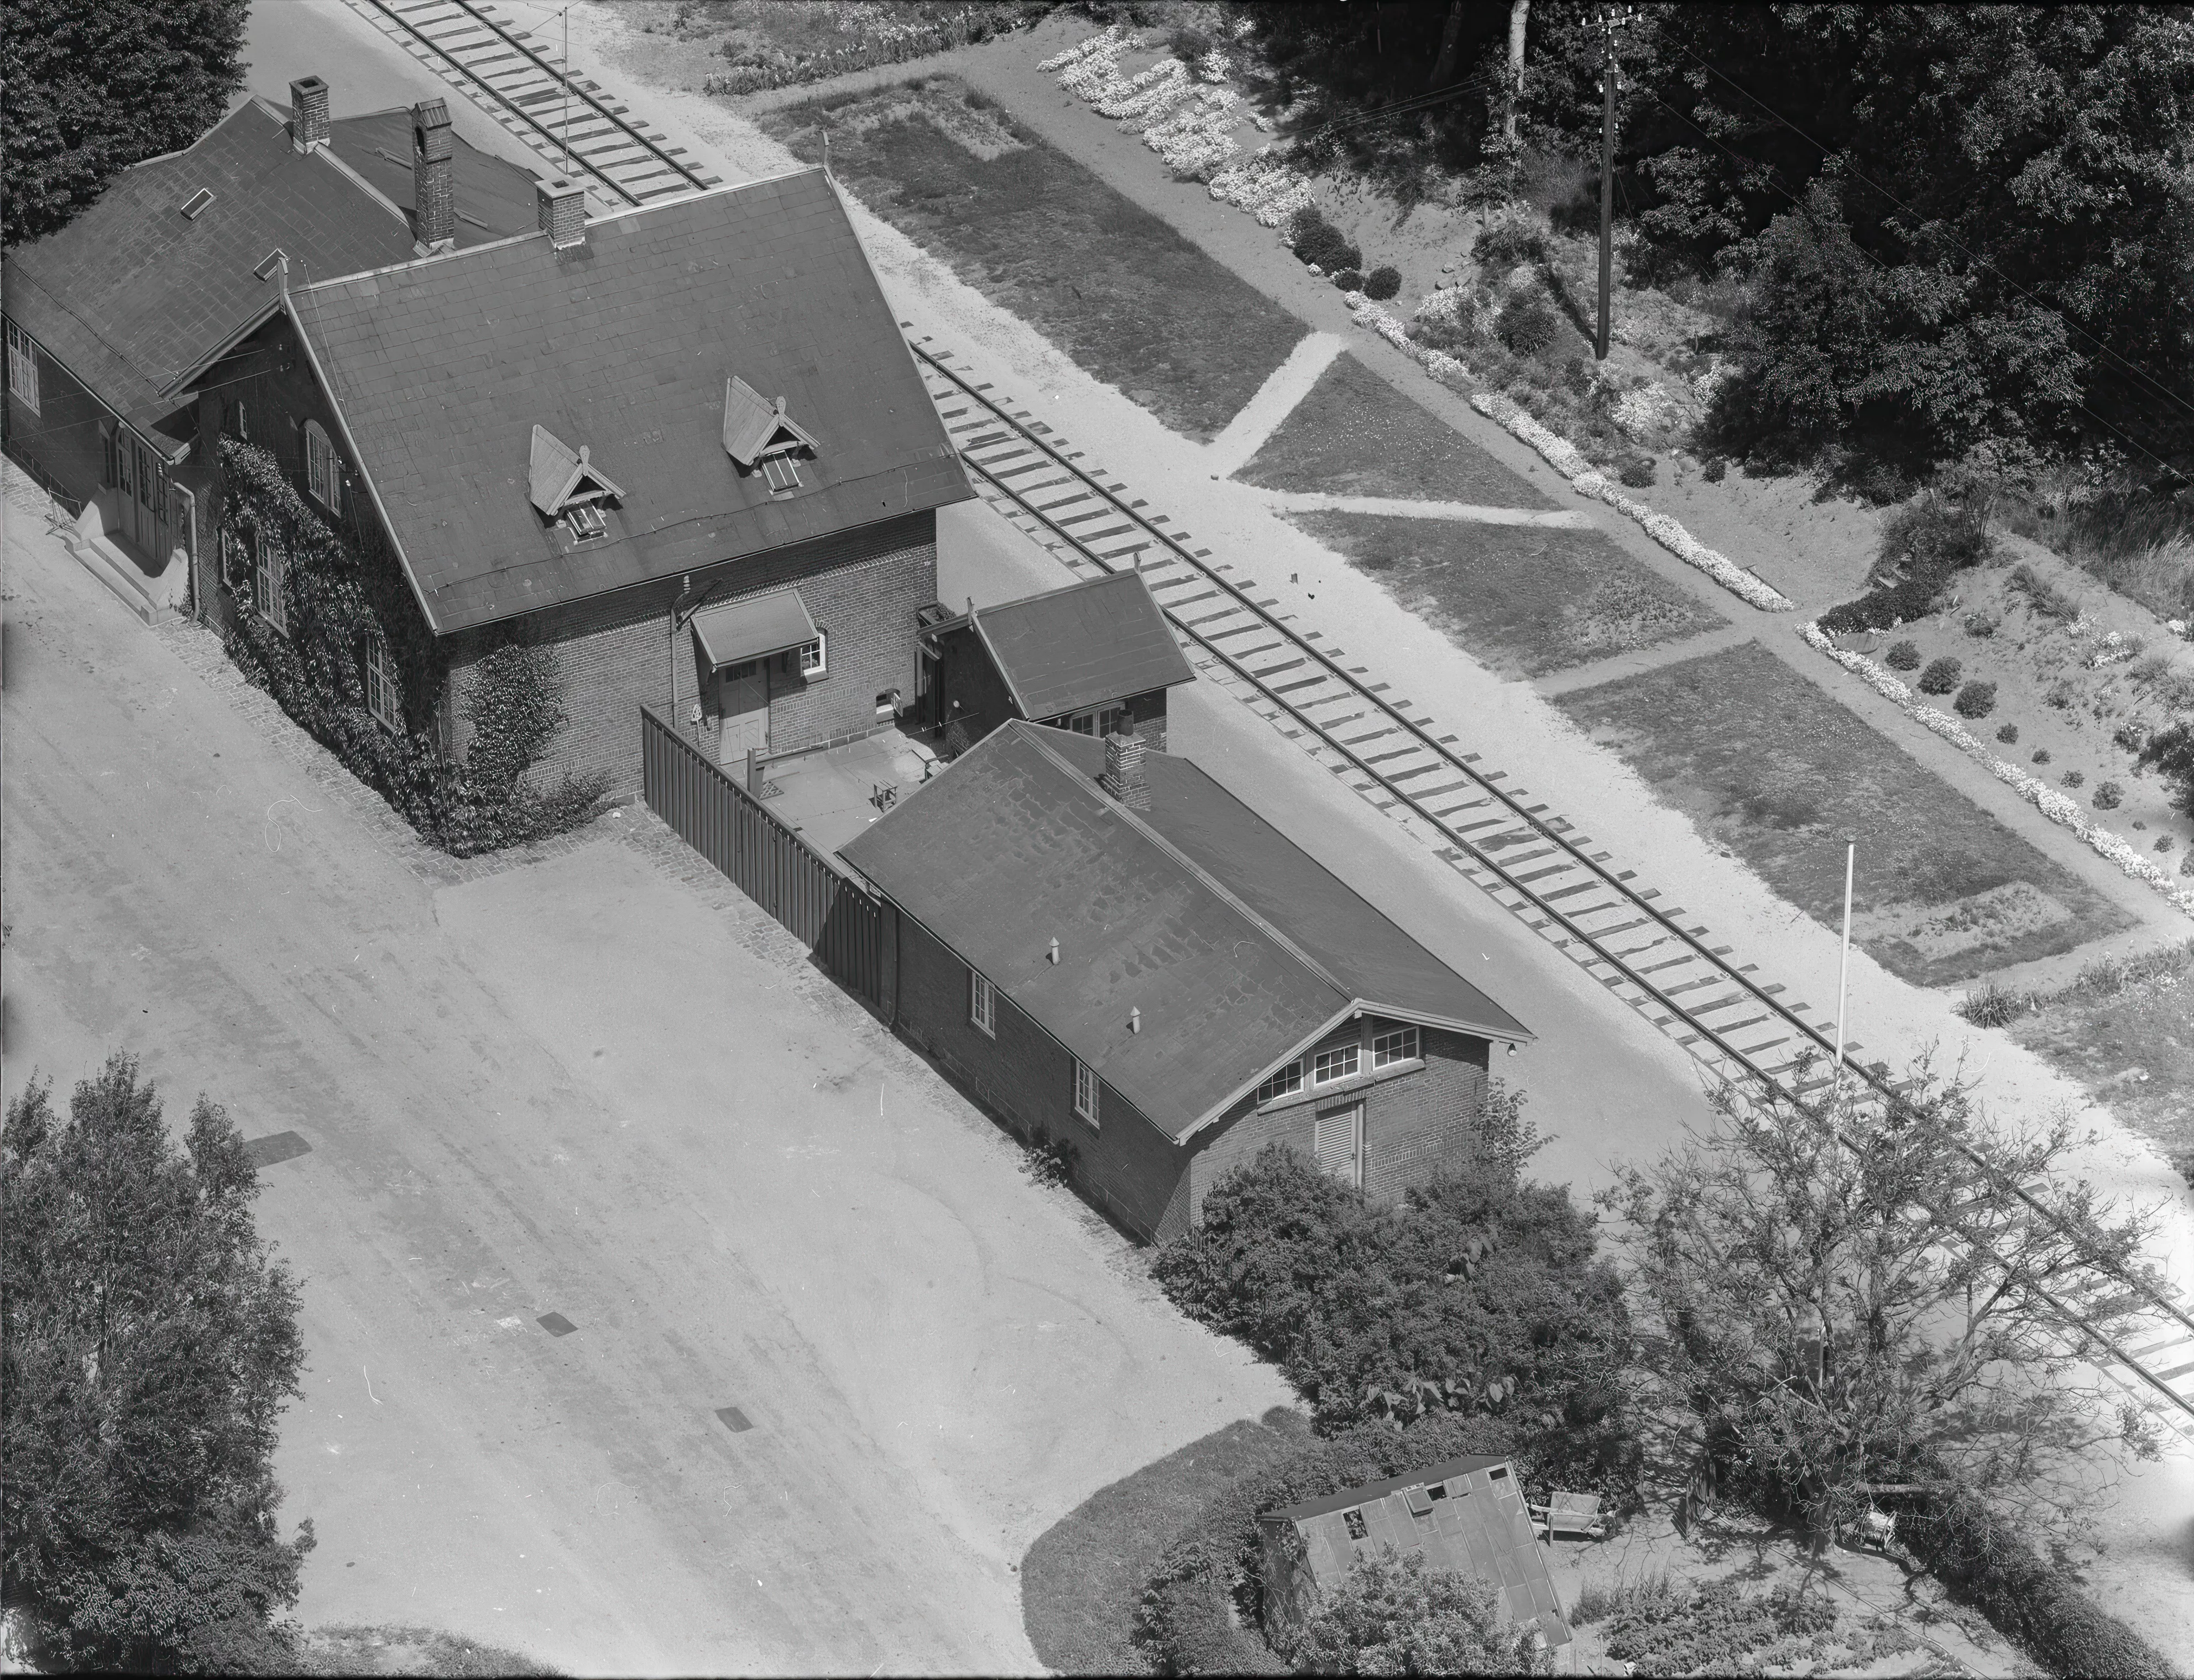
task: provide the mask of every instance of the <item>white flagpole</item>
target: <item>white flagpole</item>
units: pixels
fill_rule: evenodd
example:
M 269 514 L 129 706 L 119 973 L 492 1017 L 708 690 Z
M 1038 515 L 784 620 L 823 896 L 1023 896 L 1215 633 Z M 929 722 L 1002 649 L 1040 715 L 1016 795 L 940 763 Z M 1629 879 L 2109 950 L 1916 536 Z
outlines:
M 1847 985 L 1853 880 L 1856 847 L 1854 841 L 1847 843 L 1846 880 L 1844 889 L 1841 955 L 1840 967 L 1833 1090 L 1840 1091 L 1841 1076 L 1845 1057 Z

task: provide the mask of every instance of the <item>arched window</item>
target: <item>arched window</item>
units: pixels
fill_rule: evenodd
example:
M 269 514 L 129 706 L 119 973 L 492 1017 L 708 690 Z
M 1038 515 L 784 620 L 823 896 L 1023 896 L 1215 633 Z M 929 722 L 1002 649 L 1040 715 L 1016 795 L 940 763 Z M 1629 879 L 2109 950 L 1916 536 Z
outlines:
M 339 459 L 325 430 L 314 421 L 307 420 L 303 427 L 308 493 L 330 513 L 338 514 L 342 512 L 342 479 Z

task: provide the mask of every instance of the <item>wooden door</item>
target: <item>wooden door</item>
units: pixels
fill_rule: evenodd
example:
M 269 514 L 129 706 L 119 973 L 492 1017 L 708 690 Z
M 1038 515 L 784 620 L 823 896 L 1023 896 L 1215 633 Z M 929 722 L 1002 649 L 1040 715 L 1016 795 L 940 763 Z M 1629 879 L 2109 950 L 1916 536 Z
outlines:
M 152 452 L 140 441 L 129 440 L 135 460 L 131 538 L 141 553 L 157 564 L 166 558 L 158 552 L 158 534 L 154 505 L 157 493 L 157 467 Z
M 118 433 L 113 441 L 115 476 L 118 497 L 114 536 L 135 542 L 136 455 L 134 441 L 126 432 Z
M 767 754 L 768 748 L 768 702 L 767 661 L 756 660 L 720 670 L 717 674 L 719 763 L 728 769 L 743 769 L 749 749 Z
M 1361 1103 L 1317 1114 L 1314 1122 L 1314 1150 L 1319 1167 L 1355 1187 L 1362 1184 L 1364 1106 Z

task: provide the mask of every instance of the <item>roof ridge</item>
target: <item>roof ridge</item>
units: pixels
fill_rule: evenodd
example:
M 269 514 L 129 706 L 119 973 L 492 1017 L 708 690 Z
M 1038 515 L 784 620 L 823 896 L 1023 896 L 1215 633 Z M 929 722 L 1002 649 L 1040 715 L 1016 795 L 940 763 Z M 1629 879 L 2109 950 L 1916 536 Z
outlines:
M 1140 571 L 1124 569 L 1121 571 L 1104 572 L 1089 578 L 1079 579 L 1052 589 L 1039 591 L 993 605 L 983 610 L 994 613 L 1087 590 L 1130 577 L 1140 577 Z
M 1119 811 L 1135 829 L 1255 927 L 1280 945 L 1309 972 L 1351 1002 L 1360 1001 L 1354 989 L 1343 983 L 1290 937 L 1243 901 L 1236 894 L 1128 806 L 1114 798 L 1098 783 L 1091 783 L 1095 792 Z M 1009 720 L 1002 728 L 1017 728 L 1027 732 L 1036 750 L 1078 783 L 1083 780 L 1082 774 L 1033 732 L 1042 726 L 1020 720 Z
M 1014 705 L 1026 719 L 1029 708 L 1009 668 L 980 620 L 979 613 L 971 599 L 966 621 L 974 630 L 991 662 L 1007 688 Z

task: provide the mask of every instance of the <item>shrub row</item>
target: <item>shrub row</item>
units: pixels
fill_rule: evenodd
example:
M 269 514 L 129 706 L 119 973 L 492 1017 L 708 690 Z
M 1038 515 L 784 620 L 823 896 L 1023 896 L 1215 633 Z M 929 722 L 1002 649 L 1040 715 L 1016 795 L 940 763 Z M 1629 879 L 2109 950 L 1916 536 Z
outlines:
M 1990 559 L 1996 549 L 1980 512 L 1931 495 L 1892 515 L 1885 524 L 1878 557 L 1869 575 L 1869 593 L 1829 611 L 1818 622 L 1819 628 L 1831 634 L 1864 630 L 1885 630 L 1927 615 L 1956 573 Z

